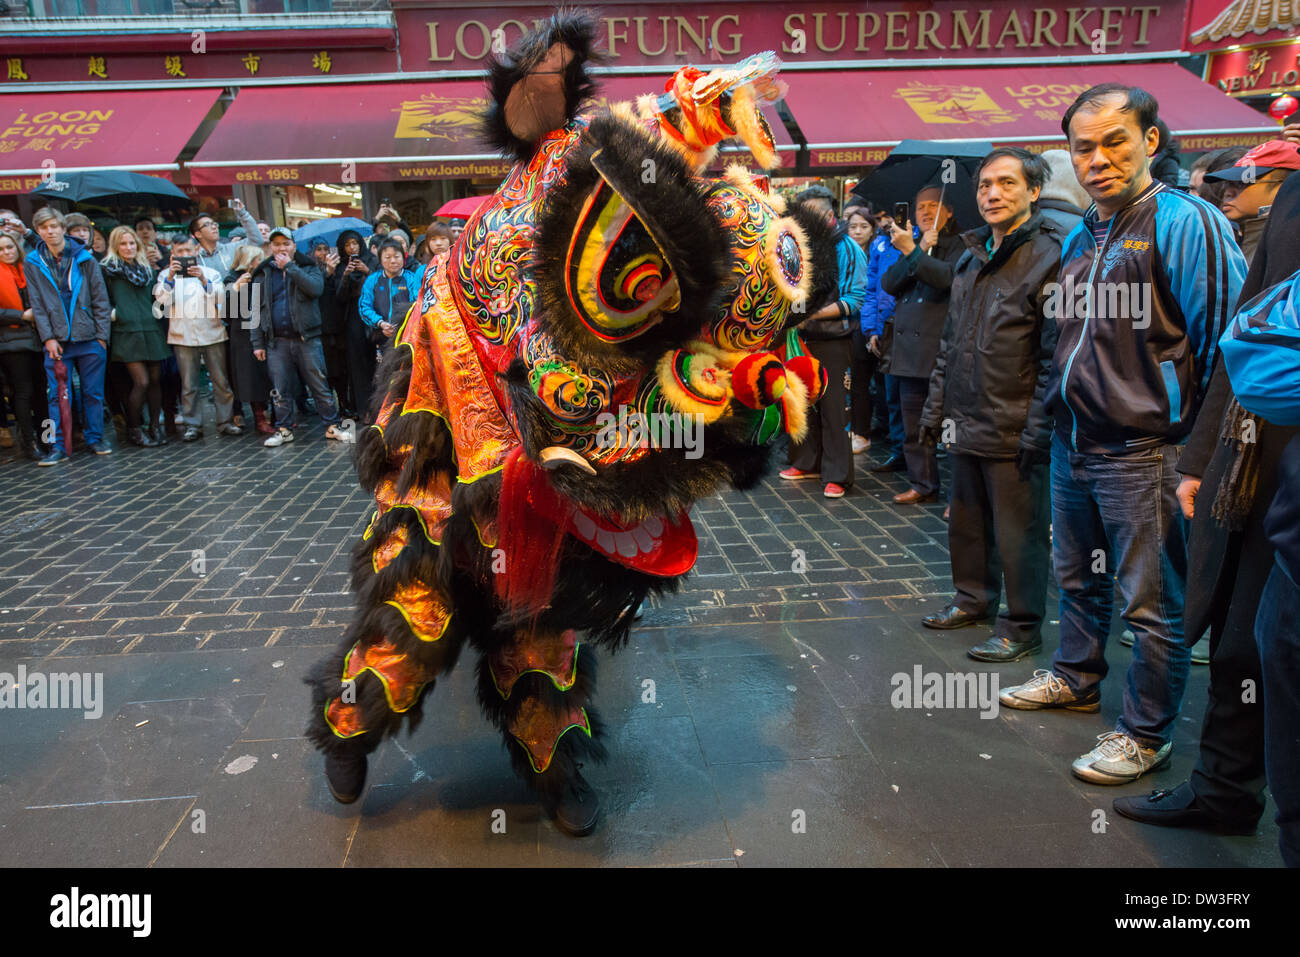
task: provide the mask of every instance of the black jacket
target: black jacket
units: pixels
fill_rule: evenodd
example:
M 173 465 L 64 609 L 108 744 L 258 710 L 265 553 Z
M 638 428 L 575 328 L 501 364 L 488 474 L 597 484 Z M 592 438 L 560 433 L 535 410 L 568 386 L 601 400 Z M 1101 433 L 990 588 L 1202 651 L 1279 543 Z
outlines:
M 945 324 L 954 266 L 967 249 L 959 234 L 949 233 L 941 236 L 930 254 L 922 252 L 919 246 L 912 253 L 897 260 L 886 271 L 881 280 L 883 290 L 897 299 L 892 321 L 893 331 L 888 373 L 895 376 L 930 378 Z
M 293 259 L 285 268 L 285 277 L 288 284 L 290 315 L 295 331 L 305 340 L 321 335 L 321 315 L 317 302 L 324 288 L 324 275 L 316 261 L 300 252 L 295 252 Z M 260 324 L 249 332 L 254 351 L 265 349 L 274 339 L 271 297 L 271 283 L 270 270 L 276 268 L 269 258 L 254 271 L 253 283 L 260 301 Z
M 1062 235 L 1036 211 L 1027 222 L 1006 237 L 990 259 L 985 245 L 992 232 L 988 225 L 961 235 L 967 249 L 955 266 L 947 320 L 920 423 L 942 433 L 943 416 L 951 417 L 955 428 L 951 445 L 956 452 L 991 458 L 1014 458 L 1019 448 L 1050 450 L 1051 422 L 1043 407 L 1057 336 L 1055 320 L 1045 314 L 1050 284 L 1057 281 Z
M 1232 390 L 1223 362 L 1217 361 L 1203 405 L 1176 466 L 1179 473 L 1203 479 L 1188 533 L 1188 580 L 1199 584 L 1187 592 L 1183 625 L 1188 645 L 1194 643 L 1215 620 L 1221 620 L 1223 633 L 1252 637 L 1259 599 L 1273 563 L 1272 543 L 1265 533 L 1265 516 L 1283 515 L 1290 500 L 1300 504 L 1300 483 L 1288 489 L 1286 476 L 1297 474 L 1294 459 L 1289 473 L 1284 456 L 1300 456 L 1296 440 L 1300 429 L 1260 420 L 1256 435 L 1257 479 L 1254 500 L 1242 532 L 1230 532 L 1213 518 L 1212 507 L 1221 485 L 1233 466 L 1234 452 L 1219 439 Z M 1236 305 L 1247 303 L 1264 290 L 1289 277 L 1300 265 L 1300 232 L 1284 226 L 1300 216 L 1300 176 L 1287 178 L 1275 197 L 1267 229 L 1251 265 Z M 1292 529 L 1293 548 L 1300 552 L 1300 524 Z
M 353 230 L 346 230 L 338 237 L 337 246 L 340 260 L 333 277 L 333 294 L 339 310 L 338 319 L 341 329 L 345 329 L 350 322 L 358 323 L 364 326 L 358 312 L 358 302 L 363 284 L 369 273 L 361 273 L 354 271 L 345 275 L 344 271 L 348 262 L 348 256 L 344 249 L 344 244 L 348 238 L 356 238 L 360 246 L 360 258 L 373 273 L 381 268 L 376 258 L 367 248 L 365 239 Z
M 0 353 L 25 351 L 42 352 L 42 345 L 37 335 L 34 322 L 22 320 L 23 310 L 0 308 Z M 20 297 L 24 307 L 29 307 L 29 299 L 26 287 L 20 287 Z

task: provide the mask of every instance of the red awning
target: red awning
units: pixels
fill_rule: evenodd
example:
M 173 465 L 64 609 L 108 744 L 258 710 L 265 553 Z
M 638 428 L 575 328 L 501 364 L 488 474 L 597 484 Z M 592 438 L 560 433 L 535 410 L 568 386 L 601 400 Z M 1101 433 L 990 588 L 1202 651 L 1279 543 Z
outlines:
M 65 172 L 106 169 L 135 171 L 163 175 L 178 169 L 177 158 L 221 94 L 218 89 L 188 89 L 171 91 L 89 91 L 73 93 L 16 93 L 0 95 L 0 193 L 28 192 L 40 184 L 42 174 L 53 168 Z
M 350 182 L 503 176 L 511 166 L 477 139 L 477 119 L 487 104 L 484 82 L 478 80 L 411 83 L 336 84 L 311 87 L 244 87 L 189 166 L 194 184 Z M 602 76 L 602 96 L 595 102 L 630 100 L 641 94 L 661 92 L 667 73 L 656 76 Z M 792 167 L 796 147 L 773 110 L 768 113 L 780 154 Z
M 1231 145 L 1253 145 L 1277 134 L 1277 126 L 1260 113 L 1227 96 L 1177 64 L 1112 64 L 964 69 L 823 71 L 788 71 L 782 75 L 790 88 L 785 100 L 810 147 L 812 167 L 858 167 L 879 163 L 902 139 L 988 139 L 999 145 L 1066 146 L 1059 120 L 1077 94 L 1099 83 L 1116 81 L 1141 87 L 1153 94 L 1160 104 L 1160 115 L 1180 141 L 1181 150 L 1191 152 Z

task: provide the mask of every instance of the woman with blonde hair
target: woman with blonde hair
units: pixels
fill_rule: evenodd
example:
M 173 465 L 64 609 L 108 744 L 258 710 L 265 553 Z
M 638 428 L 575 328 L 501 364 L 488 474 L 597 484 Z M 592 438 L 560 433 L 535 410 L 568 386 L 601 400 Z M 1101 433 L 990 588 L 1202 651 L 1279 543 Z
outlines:
M 235 423 L 243 424 L 243 406 L 246 401 L 252 406 L 256 430 L 266 436 L 276 432 L 268 416 L 271 386 L 265 363 L 258 362 L 254 356 L 250 336 L 255 291 L 251 281 L 254 272 L 264 259 L 264 252 L 260 246 L 248 243 L 236 248 L 229 273 L 224 277 L 225 301 L 224 319 L 228 332 L 227 367 L 230 371 L 231 384 L 234 395 Z
M 167 444 L 162 421 L 161 362 L 172 355 L 154 313 L 153 288 L 157 273 L 149 261 L 137 234 L 131 227 L 117 226 L 110 234 L 101 266 L 112 306 L 111 361 L 124 363 L 131 380 L 131 389 L 124 403 L 128 440 L 138 447 L 152 447 Z M 148 400 L 149 416 L 141 418 L 146 396 Z

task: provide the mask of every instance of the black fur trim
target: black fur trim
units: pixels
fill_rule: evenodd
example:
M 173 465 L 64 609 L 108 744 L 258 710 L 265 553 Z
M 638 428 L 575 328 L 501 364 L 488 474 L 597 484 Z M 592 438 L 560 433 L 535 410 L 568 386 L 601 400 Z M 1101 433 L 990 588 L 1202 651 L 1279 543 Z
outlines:
M 575 149 L 568 154 L 564 178 L 547 192 L 546 201 L 537 218 L 533 262 L 539 324 L 552 338 L 560 353 L 586 365 L 624 373 L 699 335 L 710 323 L 734 264 L 730 239 L 707 204 L 708 183 L 695 177 L 681 154 L 640 128 L 609 113 L 594 118 Z M 585 201 L 602 180 L 602 172 L 621 196 L 627 200 L 672 267 L 679 287 L 681 306 L 635 339 L 610 344 L 593 336 L 572 309 L 565 291 L 569 246 Z M 641 181 L 646 160 L 654 161 L 654 182 Z
M 577 764 L 587 761 L 598 763 L 606 760 L 607 752 L 601 741 L 604 726 L 592 705 L 595 692 L 597 661 L 590 647 L 584 645 L 578 650 L 575 684 L 567 691 L 558 690 L 546 674 L 526 673 L 518 678 L 508 699 L 503 699 L 497 691 L 486 655 L 479 661 L 477 691 L 480 704 L 485 715 L 501 731 L 515 773 L 533 789 L 540 792 L 557 793 L 571 783 Z M 592 732 L 590 736 L 579 729 L 570 729 L 561 736 L 549 766 L 543 773 L 535 772 L 526 749 L 515 740 L 508 729 L 523 702 L 530 699 L 540 699 L 544 706 L 558 713 L 575 701 L 585 709 Z
M 490 103 L 480 122 L 480 138 L 492 148 L 515 161 L 525 161 L 533 154 L 536 144 L 519 138 L 507 125 L 504 106 L 514 85 L 528 75 L 545 57 L 550 47 L 557 42 L 567 46 L 575 53 L 565 75 L 565 116 L 570 120 L 576 115 L 581 104 L 596 93 L 598 85 L 585 69 L 588 62 L 597 63 L 604 57 L 595 47 L 598 34 L 598 19 L 591 11 L 561 9 L 538 29 L 527 34 L 509 52 L 489 57 L 487 85 Z
M 836 301 L 839 297 L 839 270 L 837 246 L 838 240 L 835 229 L 827 223 L 823 216 L 800 204 L 792 203 L 787 214 L 798 223 L 806 235 L 812 259 L 812 284 L 805 312 L 791 316 L 794 322 L 802 321 L 829 303 Z

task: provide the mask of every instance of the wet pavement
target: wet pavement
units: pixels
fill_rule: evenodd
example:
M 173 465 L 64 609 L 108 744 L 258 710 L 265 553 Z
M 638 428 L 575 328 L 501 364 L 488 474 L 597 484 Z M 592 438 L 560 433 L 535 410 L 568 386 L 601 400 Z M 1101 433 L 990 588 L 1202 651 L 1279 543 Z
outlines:
M 611 761 L 587 772 L 603 797 L 603 822 L 588 839 L 570 840 L 545 819 L 511 772 L 500 738 L 479 715 L 466 663 L 437 685 L 416 734 L 390 740 L 373 756 L 367 792 L 354 806 L 337 806 L 326 789 L 319 758 L 301 735 L 309 712 L 304 670 L 336 644 L 351 613 L 347 555 L 369 516 L 368 498 L 355 485 L 348 446 L 326 441 L 314 417 L 290 445 L 268 451 L 251 435 L 143 450 L 124 447 L 108 458 L 83 454 L 54 469 L 14 460 L 0 467 L 0 672 L 101 674 L 100 718 L 72 709 L 0 709 L 0 866 L 306 866 L 447 865 L 1279 866 L 1271 800 L 1256 837 L 1228 837 L 1144 827 L 1113 813 L 1112 798 L 1179 784 L 1193 766 L 1208 672 L 1194 665 L 1170 766 L 1121 789 L 1094 787 L 1071 777 L 1068 764 L 1114 724 L 1131 652 L 1112 640 L 1100 715 L 1001 711 L 989 719 L 976 708 L 896 708 L 891 700 L 898 673 L 986 673 L 1007 687 L 1050 665 L 1057 627 L 1046 628 L 1043 654 L 1007 667 L 976 663 L 964 655 L 989 629 L 929 632 L 919 617 L 946 604 L 950 590 L 943 505 L 894 506 L 903 477 L 865 472 L 881 455 L 860 455 L 857 485 L 843 500 L 826 501 L 817 483 L 785 483 L 773 474 L 756 490 L 702 500 L 692 514 L 702 542 L 698 568 L 679 593 L 646 607 L 630 648 L 602 659 L 596 702 L 607 721 Z

